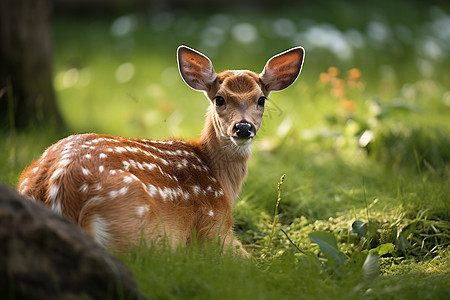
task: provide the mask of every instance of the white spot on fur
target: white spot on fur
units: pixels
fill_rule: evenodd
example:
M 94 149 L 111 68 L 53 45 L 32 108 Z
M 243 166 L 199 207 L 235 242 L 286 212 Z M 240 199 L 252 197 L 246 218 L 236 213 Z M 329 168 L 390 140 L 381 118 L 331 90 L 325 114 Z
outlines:
M 160 161 L 165 165 L 169 165 L 168 161 L 162 158 L 159 158 Z
M 49 191 L 48 196 L 51 201 L 56 201 L 58 193 L 59 193 L 59 186 L 55 184 L 56 185 L 52 185 Z
M 176 190 L 177 196 L 178 197 L 182 196 L 183 195 L 183 191 L 181 187 L 182 186 L 178 186 Z
M 177 167 L 178 169 L 185 168 L 188 166 L 188 161 L 185 159 L 182 160 L 182 161 L 177 164 Z
M 120 153 L 128 151 L 123 147 L 115 147 L 115 151 Z
M 111 170 L 109 171 L 110 175 L 114 175 L 118 172 L 115 170 Z
M 156 156 L 150 152 L 142 150 L 144 151 L 141 151 L 147 155 L 147 156 L 151 156 L 152 158 L 157 159 L 157 156 Z
M 152 163 L 147 163 L 145 162 L 141 165 L 144 165 L 142 166 L 148 169 L 148 170 L 152 170 L 157 167 L 157 165 Z
M 60 153 L 64 155 L 61 157 L 61 160 L 65 160 L 71 157 L 71 156 L 68 152 L 67 150 Z M 76 148 L 75 151 L 77 150 Z
M 131 183 L 132 181 L 132 177 L 128 176 L 125 176 L 124 178 L 124 182 L 127 183 Z
M 81 169 L 83 174 L 86 176 L 87 176 L 91 174 L 89 170 L 83 167 Z
M 126 161 L 124 161 L 122 162 L 125 169 L 125 170 L 129 171 L 130 167 L 130 163 Z
M 201 188 L 198 186 L 193 186 L 192 189 L 193 187 L 193 191 L 195 195 L 199 195 L 201 191 Z
M 131 152 L 137 152 L 142 150 L 136 147 L 133 147 L 127 146 L 127 149 Z
M 86 193 L 88 188 L 88 183 L 87 185 L 86 183 L 82 185 L 79 190 L 84 193 Z
M 166 187 L 163 187 L 165 188 L 159 190 L 161 195 L 164 199 L 165 201 L 168 198 L 173 201 L 176 194 L 176 192 L 170 188 Z
M 90 155 L 89 153 L 85 155 L 85 158 L 90 159 L 91 157 L 91 153 Z
M 60 215 L 62 215 L 62 209 L 61 204 L 58 200 L 58 202 L 52 203 L 51 208 L 54 212 Z
M 61 204 L 59 201 L 58 196 L 59 190 L 59 186 L 55 184 L 56 185 L 52 185 L 50 189 L 48 195 L 49 200 L 50 198 L 51 205 L 51 209 L 55 212 L 60 215 L 62 215 L 62 211 Z
M 109 192 L 109 194 L 110 198 L 114 198 L 118 196 L 119 192 L 117 191 L 113 191 Z
M 70 162 L 70 160 L 68 159 L 65 159 L 61 160 L 58 164 L 59 167 L 66 167 Z
M 104 170 L 104 167 L 105 166 L 101 165 L 99 167 L 99 171 L 101 174 Z
M 214 216 L 214 212 L 211 210 L 209 210 L 208 215 L 212 217 Z
M 39 169 L 39 167 L 36 167 L 32 169 L 33 173 L 36 173 Z
M 158 190 L 157 189 L 154 185 L 149 184 L 147 185 L 149 192 L 150 196 L 154 197 L 158 194 Z
M 220 190 L 214 192 L 214 193 L 216 197 L 220 197 L 224 195 L 224 194 L 222 189 L 218 189 Z
M 104 153 L 100 153 L 99 156 L 100 159 L 103 159 L 107 157 L 108 156 Z
M 142 164 L 138 162 L 136 162 L 137 165 L 139 169 L 144 170 L 144 168 L 143 164 Z
M 128 189 L 128 187 L 123 187 L 117 192 L 121 195 L 123 195 L 127 193 Z
M 21 194 L 23 194 L 28 190 L 28 186 L 26 185 L 29 180 L 29 178 L 26 178 L 25 181 L 24 179 L 20 185 L 19 190 Z
M 173 143 L 174 142 L 170 140 L 168 141 L 158 140 L 154 140 L 151 142 L 161 144 L 165 144 L 172 145 Z
M 68 150 L 72 148 L 73 142 L 69 142 L 65 144 L 64 150 Z
M 93 189 L 96 191 L 100 191 L 102 188 L 100 183 L 96 183 L 98 184 L 94 185 Z
M 132 167 L 137 168 L 137 163 L 132 159 L 130 159 L 129 162 L 130 163 Z
M 109 225 L 105 219 L 98 215 L 95 215 L 92 221 L 91 228 L 94 239 L 102 246 L 105 248 L 107 248 L 109 244 L 110 235 L 109 230 Z
M 120 141 L 116 139 L 106 138 L 103 140 L 110 142 L 112 142 L 119 143 Z
M 139 206 L 141 207 L 137 207 L 137 214 L 142 217 L 143 215 L 149 211 L 149 207 L 147 206 Z
M 41 157 L 42 160 L 46 159 L 45 158 L 48 154 L 49 150 L 47 150 L 49 149 L 45 150 Z
M 163 175 L 174 181 L 177 181 L 178 183 L 178 178 L 176 178 L 176 177 L 169 174 L 163 171 L 160 166 L 156 165 L 158 169 L 161 173 Z
M 22 183 L 21 188 L 19 192 L 22 194 L 26 194 L 26 193 L 29 189 L 29 187 L 25 185 L 24 186 Z

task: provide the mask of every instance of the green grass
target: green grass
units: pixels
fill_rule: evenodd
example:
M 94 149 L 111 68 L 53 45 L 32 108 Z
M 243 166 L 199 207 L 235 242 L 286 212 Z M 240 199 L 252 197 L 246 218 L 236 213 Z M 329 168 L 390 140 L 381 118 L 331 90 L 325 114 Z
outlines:
M 22 169 L 59 138 L 71 133 L 94 132 L 137 137 L 160 138 L 179 136 L 189 139 L 198 137 L 204 122 L 203 118 L 208 102 L 202 94 L 189 89 L 177 74 L 175 50 L 179 44 L 186 44 L 202 51 L 212 58 L 216 70 L 247 68 L 259 72 L 269 57 L 299 43 L 306 47 L 306 60 L 301 76 L 293 86 L 283 92 L 271 94 L 263 124 L 253 145 L 253 156 L 249 163 L 249 174 L 235 207 L 235 231 L 253 257 L 248 261 L 223 252 L 216 246 L 165 249 L 142 246 L 121 258 L 133 271 L 143 292 L 150 298 L 165 299 L 183 298 L 206 299 L 285 299 L 296 298 L 319 299 L 446 299 L 449 293 L 450 205 L 449 163 L 450 157 L 450 107 L 449 46 L 440 29 L 450 21 L 449 5 L 431 6 L 418 2 L 411 6 L 401 1 L 382 2 L 390 9 L 368 4 L 356 4 L 344 6 L 309 4 L 303 6 L 255 14 L 226 13 L 212 16 L 206 13 L 179 12 L 164 16 L 172 21 L 167 30 L 159 31 L 151 27 L 151 20 L 138 15 L 129 15 L 121 20 L 137 26 L 122 36 L 111 35 L 111 28 L 118 19 L 86 19 L 56 18 L 54 25 L 55 51 L 55 87 L 68 130 L 62 132 L 49 124 L 24 132 L 0 131 L 0 181 L 14 186 Z M 349 43 L 351 36 L 362 39 L 364 43 L 351 46 L 352 55 L 344 60 L 328 46 L 316 46 L 319 32 L 341 36 Z M 233 39 L 234 26 L 241 23 L 252 24 L 258 33 L 257 39 L 244 45 Z M 311 241 L 310 234 L 323 231 L 333 233 L 337 248 L 328 253 Z M 379 253 L 380 275 L 368 281 L 362 266 L 369 252 Z M 218 21 L 226 30 L 218 45 L 210 44 L 218 37 L 204 32 Z M 361 77 L 353 81 L 348 72 L 355 67 L 361 72 Z M 283 35 L 293 23 L 295 30 L 288 37 Z M 378 30 L 386 39 L 370 38 Z M 286 177 L 279 192 L 277 184 L 284 173 Z M 351 231 L 353 224 L 361 224 L 360 232 Z M 333 260 L 333 255 L 346 258 L 338 263 Z M 278 192 L 282 196 L 275 214 Z M 333 77 L 333 68 L 337 68 L 339 74 Z

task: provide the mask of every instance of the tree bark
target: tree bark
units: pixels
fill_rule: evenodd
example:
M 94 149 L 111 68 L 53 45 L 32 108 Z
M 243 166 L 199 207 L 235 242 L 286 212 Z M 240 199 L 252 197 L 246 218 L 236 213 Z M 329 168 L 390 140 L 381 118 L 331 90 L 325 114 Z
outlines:
M 52 81 L 52 47 L 51 24 L 51 13 L 52 5 L 51 0 L 0 0 L 0 129 L 11 127 L 10 129 L 21 128 L 38 125 L 44 122 L 52 121 L 58 125 L 62 125 L 62 119 L 56 104 Z

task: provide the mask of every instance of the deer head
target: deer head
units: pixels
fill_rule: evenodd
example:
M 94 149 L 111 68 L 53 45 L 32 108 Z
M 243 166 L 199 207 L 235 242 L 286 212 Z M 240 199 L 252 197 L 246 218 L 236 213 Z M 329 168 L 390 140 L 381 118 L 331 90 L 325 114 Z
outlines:
M 224 143 L 231 143 L 235 148 L 242 150 L 237 153 L 244 153 L 257 133 L 260 127 L 264 111 L 265 102 L 271 91 L 279 91 L 288 87 L 296 80 L 300 73 L 304 58 L 304 48 L 296 47 L 279 54 L 268 60 L 262 72 L 258 74 L 247 70 L 228 70 L 217 74 L 210 59 L 201 53 L 186 46 L 179 46 L 178 51 L 178 63 L 180 74 L 188 86 L 195 90 L 203 91 L 211 103 L 208 114 L 207 123 L 212 124 L 215 136 Z

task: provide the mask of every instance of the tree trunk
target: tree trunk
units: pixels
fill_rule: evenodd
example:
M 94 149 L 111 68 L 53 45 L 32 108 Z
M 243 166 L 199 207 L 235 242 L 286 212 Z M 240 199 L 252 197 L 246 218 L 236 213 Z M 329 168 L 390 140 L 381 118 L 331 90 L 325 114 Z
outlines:
M 62 124 L 62 119 L 56 104 L 52 81 L 52 60 L 51 11 L 52 5 L 50 0 L 0 0 L 0 129 L 10 126 L 10 130 L 37 125 L 43 122 L 52 121 L 57 124 Z

